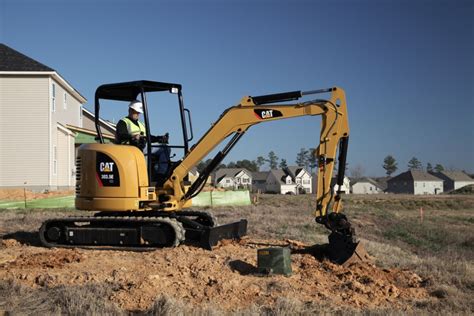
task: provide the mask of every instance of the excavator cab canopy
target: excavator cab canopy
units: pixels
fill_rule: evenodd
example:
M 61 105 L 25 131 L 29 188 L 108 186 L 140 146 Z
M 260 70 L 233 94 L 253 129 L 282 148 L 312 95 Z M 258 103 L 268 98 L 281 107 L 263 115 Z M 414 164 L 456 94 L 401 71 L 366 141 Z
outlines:
M 99 86 L 96 91 L 95 95 L 96 99 L 105 99 L 123 101 L 132 101 L 138 98 L 141 93 L 168 91 L 172 93 L 177 93 L 183 88 L 180 84 L 149 81 L 142 80 L 140 81 L 135 81 L 119 83 L 107 84 Z
M 143 107 L 143 118 L 145 122 L 146 132 L 146 156 L 151 157 L 152 147 L 159 147 L 164 145 L 151 144 L 151 138 L 148 109 L 146 94 L 154 92 L 168 92 L 173 94 L 177 94 L 181 121 L 183 140 L 183 145 L 165 145 L 170 148 L 184 149 L 184 156 L 189 152 L 189 142 L 193 139 L 193 135 L 190 111 L 184 107 L 182 92 L 182 87 L 180 84 L 159 82 L 153 81 L 142 80 L 135 81 L 107 84 L 99 86 L 96 90 L 95 95 L 95 124 L 99 142 L 104 144 L 104 140 L 99 123 L 100 113 L 100 99 L 129 102 L 135 100 L 141 100 Z M 147 162 L 149 171 L 152 169 L 152 160 L 148 158 Z M 148 171 L 149 181 L 151 184 L 151 172 Z

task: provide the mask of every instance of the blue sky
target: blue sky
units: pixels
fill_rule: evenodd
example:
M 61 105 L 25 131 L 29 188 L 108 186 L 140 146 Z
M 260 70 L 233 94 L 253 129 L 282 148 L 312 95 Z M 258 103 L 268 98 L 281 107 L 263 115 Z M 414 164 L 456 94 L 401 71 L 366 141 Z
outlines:
M 397 159 L 400 171 L 404 171 L 409 159 L 415 155 L 421 161 L 474 172 L 474 96 L 474 1 L 374 1 L 263 1 L 45 1 L 0 0 L 0 41 L 56 70 L 89 100 L 85 108 L 92 109 L 95 88 L 101 84 L 142 79 L 182 83 L 186 106 L 192 110 L 195 139 L 200 138 L 226 107 L 234 105 L 244 96 L 339 86 L 346 90 L 351 131 L 348 159 L 350 169 L 360 165 L 368 176 L 383 175 L 382 163 L 385 156 L 391 154 Z M 317 147 L 320 119 L 308 117 L 262 124 L 251 128 L 230 154 L 226 161 L 254 158 L 272 151 L 292 164 L 300 148 Z M 162 104 L 156 104 L 151 123 L 156 133 L 170 132 L 172 141 L 178 141 L 177 119 L 171 99 L 164 97 Z M 126 111 L 126 106 L 104 106 L 104 118 L 118 120 Z

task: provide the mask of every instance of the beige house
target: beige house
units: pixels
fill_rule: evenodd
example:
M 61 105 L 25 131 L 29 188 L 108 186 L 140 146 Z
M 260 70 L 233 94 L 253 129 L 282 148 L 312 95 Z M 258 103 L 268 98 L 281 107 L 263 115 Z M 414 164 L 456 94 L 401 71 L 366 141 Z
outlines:
M 383 189 L 382 188 L 374 179 L 370 178 L 363 178 L 355 180 L 351 187 L 352 187 L 352 193 L 355 194 L 374 194 L 383 193 Z
M 3 44 L 0 44 L 0 187 L 28 187 L 32 189 L 50 189 L 73 188 L 75 184 L 75 133 L 68 129 L 67 125 L 82 127 L 82 106 L 87 100 L 76 90 L 56 71 L 34 60 Z

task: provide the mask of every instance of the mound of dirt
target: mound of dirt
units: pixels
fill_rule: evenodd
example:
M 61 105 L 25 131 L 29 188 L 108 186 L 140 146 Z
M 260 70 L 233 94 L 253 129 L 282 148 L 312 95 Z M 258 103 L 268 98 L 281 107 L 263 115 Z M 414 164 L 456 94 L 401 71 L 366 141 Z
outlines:
M 288 242 L 277 240 L 258 240 L 249 238 L 238 242 L 224 242 L 213 251 L 187 246 L 142 253 L 136 252 L 71 249 L 48 249 L 23 245 L 17 242 L 3 241 L 3 248 L 0 252 L 0 278 L 4 280 L 12 280 L 31 287 L 54 287 L 62 285 L 83 285 L 89 283 L 114 284 L 114 292 L 110 299 L 123 309 L 136 311 L 148 309 L 160 295 L 165 295 L 196 306 L 212 305 L 224 310 L 233 311 L 244 309 L 253 305 L 273 304 L 280 298 L 290 298 L 305 302 L 320 302 L 337 306 L 349 306 L 359 308 L 395 307 L 408 310 L 414 300 L 427 298 L 428 294 L 420 277 L 411 271 L 396 269 L 382 269 L 370 263 L 360 263 L 345 267 L 323 260 L 317 260 L 312 254 L 295 252 L 291 255 L 293 274 L 288 277 L 279 275 L 263 276 L 255 274 L 257 249 L 277 245 L 288 245 Z
M 74 190 L 51 191 L 36 192 L 28 190 L 24 191 L 24 189 L 0 189 L 0 200 L 13 201 L 20 201 L 25 199 L 25 193 L 26 195 L 26 200 L 42 199 L 50 197 L 69 196 L 74 194 Z

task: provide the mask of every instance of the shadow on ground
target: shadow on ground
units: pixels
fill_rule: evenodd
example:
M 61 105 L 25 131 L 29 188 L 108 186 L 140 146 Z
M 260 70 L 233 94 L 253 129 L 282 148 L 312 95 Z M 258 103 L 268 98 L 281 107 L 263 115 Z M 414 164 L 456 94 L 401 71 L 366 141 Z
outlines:
M 13 239 L 17 241 L 22 244 L 26 244 L 25 245 L 38 247 L 42 246 L 39 236 L 38 232 L 37 232 L 18 231 L 13 233 L 7 234 L 2 236 L 2 239 Z

